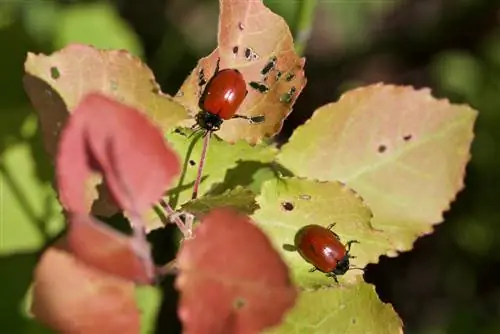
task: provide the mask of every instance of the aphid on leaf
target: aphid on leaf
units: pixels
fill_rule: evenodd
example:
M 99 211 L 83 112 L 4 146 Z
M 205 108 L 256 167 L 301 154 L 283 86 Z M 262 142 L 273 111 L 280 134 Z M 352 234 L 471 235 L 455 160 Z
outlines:
M 280 102 L 285 103 L 287 104 L 291 102 L 296 91 L 296 88 L 292 86 L 288 92 L 283 94 L 280 98 Z
M 298 230 L 294 239 L 294 244 L 296 249 L 303 259 L 314 266 L 310 271 L 312 272 L 318 270 L 326 274 L 334 279 L 338 284 L 337 275 L 343 275 L 350 269 L 362 269 L 351 266 L 349 260 L 356 257 L 350 255 L 351 244 L 360 242 L 356 240 L 348 241 L 345 245 L 341 243 L 340 238 L 336 233 L 331 230 L 335 224 L 331 224 L 326 228 L 322 226 L 313 224 L 307 225 Z

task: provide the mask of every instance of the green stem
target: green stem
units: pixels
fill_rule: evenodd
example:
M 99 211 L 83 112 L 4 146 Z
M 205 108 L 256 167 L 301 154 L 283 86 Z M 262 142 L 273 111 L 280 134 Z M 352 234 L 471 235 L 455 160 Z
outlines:
M 296 52 L 300 55 L 302 55 L 305 49 L 311 33 L 313 20 L 317 3 L 317 0 L 301 0 L 297 13 L 295 21 L 294 37 L 295 41 L 295 46 Z

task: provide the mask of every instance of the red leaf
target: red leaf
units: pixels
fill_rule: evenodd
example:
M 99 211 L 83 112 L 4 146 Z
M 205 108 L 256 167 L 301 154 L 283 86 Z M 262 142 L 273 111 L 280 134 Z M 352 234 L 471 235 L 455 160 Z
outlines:
M 180 170 L 179 158 L 167 145 L 159 129 L 137 110 L 97 93 L 92 93 L 83 98 L 69 119 L 62 133 L 57 155 L 57 178 L 61 201 L 68 211 L 77 212 L 88 212 L 88 205 L 85 200 L 86 185 L 92 172 L 96 170 L 102 173 L 112 196 L 121 209 L 132 212 L 143 212 L 161 197 Z
M 67 247 L 78 259 L 95 268 L 104 271 L 104 272 L 137 282 L 146 284 L 151 283 L 154 274 L 154 266 L 151 259 L 149 246 L 144 238 L 136 238 L 126 236 L 116 231 L 97 220 L 89 216 L 82 214 L 75 214 L 70 216 L 70 222 L 67 237 Z
M 176 286 L 181 292 L 179 315 L 184 325 L 184 333 L 255 333 L 279 323 L 286 311 L 294 305 L 297 293 L 290 280 L 288 268 L 275 250 L 266 236 L 249 218 L 224 209 L 218 209 L 211 212 L 194 232 L 195 237 L 184 242 L 178 256 L 180 273 L 176 281 Z
M 134 334 L 139 333 L 140 323 L 139 312 L 134 299 L 134 287 L 133 283 L 118 279 L 107 275 L 88 267 L 60 248 L 50 247 L 43 255 L 35 271 L 33 294 L 32 312 L 38 319 L 60 333 L 78 334 L 83 333 Z

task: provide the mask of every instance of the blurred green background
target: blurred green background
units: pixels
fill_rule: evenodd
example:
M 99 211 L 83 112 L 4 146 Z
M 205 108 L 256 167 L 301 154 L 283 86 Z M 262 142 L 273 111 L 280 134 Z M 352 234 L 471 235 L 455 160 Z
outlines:
M 378 293 L 384 301 L 392 303 L 405 324 L 405 333 L 500 333 L 500 197 L 500 158 L 495 156 L 500 146 L 500 0 L 381 0 L 309 1 L 267 0 L 265 4 L 286 19 L 295 33 L 308 31 L 307 18 L 302 15 L 309 8 L 315 8 L 308 42 L 305 49 L 308 83 L 277 140 L 284 142 L 296 126 L 304 122 L 317 107 L 337 99 L 342 92 L 357 86 L 379 82 L 431 87 L 436 96 L 448 98 L 457 103 L 467 103 L 480 111 L 472 153 L 472 160 L 467 169 L 466 189 L 460 193 L 446 217 L 446 222 L 438 226 L 434 234 L 418 239 L 413 250 L 393 259 L 383 258 L 380 264 L 368 266 L 367 280 L 376 284 Z M 218 0 L 128 0 L 100 1 L 0 0 L 0 280 L 0 328 L 7 333 L 35 333 L 35 325 L 25 322 L 19 314 L 39 248 L 63 226 L 51 184 L 53 173 L 37 132 L 36 118 L 22 87 L 23 65 L 27 52 L 52 52 L 71 42 L 82 42 L 105 48 L 124 48 L 141 57 L 153 70 L 164 91 L 173 95 L 200 57 L 207 55 L 216 45 Z

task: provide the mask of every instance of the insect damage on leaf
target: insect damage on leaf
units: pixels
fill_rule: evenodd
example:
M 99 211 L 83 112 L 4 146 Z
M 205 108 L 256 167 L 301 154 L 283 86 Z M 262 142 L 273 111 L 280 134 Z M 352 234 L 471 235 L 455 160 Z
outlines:
M 444 212 L 464 185 L 465 167 L 470 158 L 470 150 L 477 111 L 466 105 L 452 104 L 448 101 L 434 98 L 429 89 L 417 90 L 411 87 L 377 84 L 351 90 L 344 94 L 338 102 L 325 105 L 317 110 L 309 121 L 297 129 L 278 155 L 278 161 L 298 176 L 334 181 L 341 180 L 363 197 L 374 212 L 373 226 L 386 234 L 393 244 L 388 254 L 410 249 L 417 237 L 432 232 L 432 226 L 442 221 Z
M 200 60 L 197 66 L 183 84 L 175 98 L 189 109 L 193 117 L 199 112 L 200 87 L 207 83 L 219 64 L 221 69 L 239 70 L 246 82 L 248 93 L 237 111 L 240 119 L 222 123 L 217 135 L 226 141 L 233 142 L 243 138 L 254 145 L 266 137 L 275 135 L 281 128 L 283 121 L 289 114 L 296 99 L 306 84 L 306 80 L 303 68 L 306 59 L 298 57 L 294 50 L 293 39 L 288 26 L 283 18 L 275 14 L 263 5 L 262 1 L 243 1 L 221 0 L 219 25 L 218 46 L 209 56 Z M 258 118 L 261 122 L 256 123 L 247 120 Z M 195 122 L 194 118 L 185 125 L 191 125 Z M 202 72 L 204 80 L 199 79 Z

